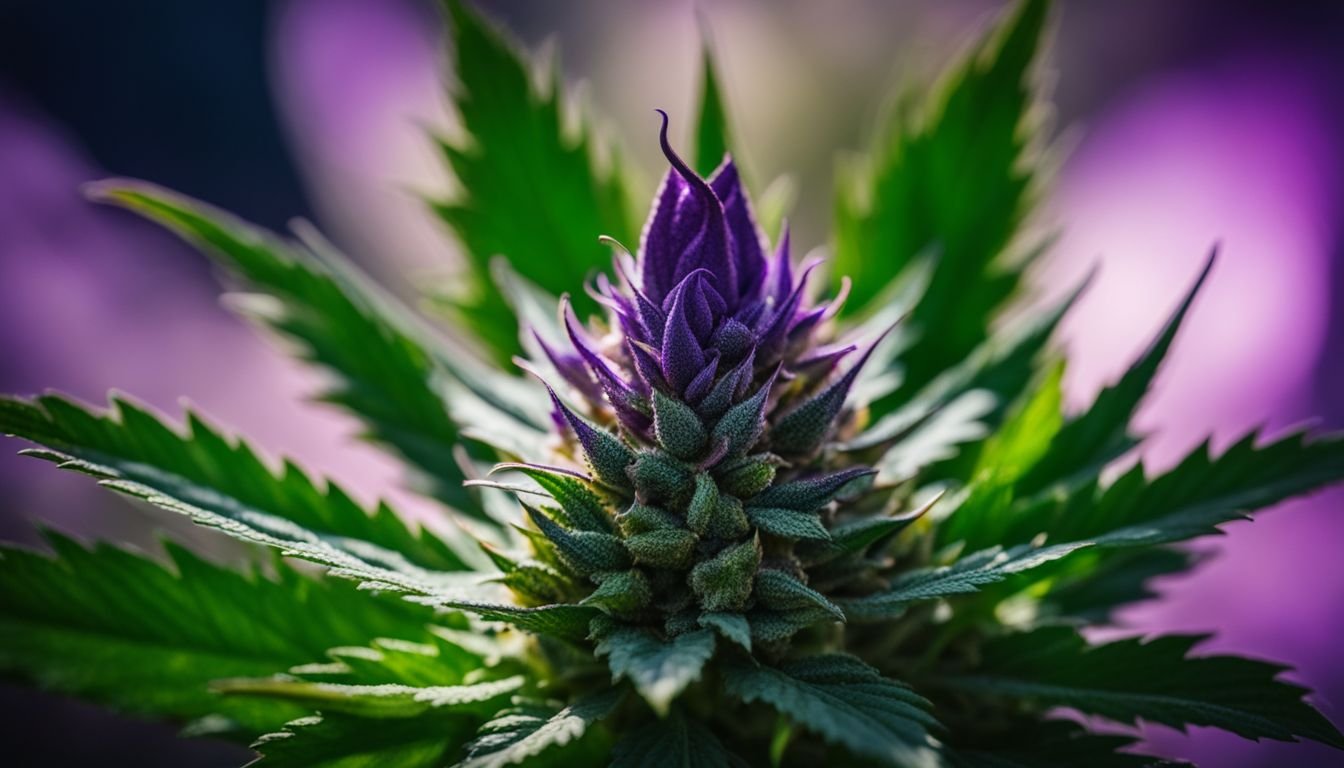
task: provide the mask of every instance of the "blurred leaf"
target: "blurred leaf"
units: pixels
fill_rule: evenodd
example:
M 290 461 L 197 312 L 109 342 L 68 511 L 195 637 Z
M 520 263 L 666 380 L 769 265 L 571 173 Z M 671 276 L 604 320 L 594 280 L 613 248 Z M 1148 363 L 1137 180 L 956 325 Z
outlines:
M 333 713 L 303 718 L 286 724 L 284 730 L 268 734 L 253 746 L 264 755 L 258 765 L 264 768 L 439 768 L 455 758 L 462 745 L 474 732 L 476 721 L 455 715 L 433 712 L 416 717 L 389 720 L 361 718 Z
M 400 601 L 384 600 L 341 582 L 317 581 L 278 563 L 275 580 L 239 573 L 209 563 L 173 544 L 166 545 L 173 569 L 129 552 L 103 545 L 87 549 L 62 535 L 46 533 L 55 557 L 12 547 L 0 548 L 0 669 L 6 675 L 133 713 L 185 720 L 216 715 L 208 732 L 252 738 L 306 712 L 286 703 L 224 698 L 207 688 L 218 677 L 263 675 L 320 659 L 332 645 L 362 645 L 382 636 L 425 641 L 431 612 Z
M 652 721 L 628 734 L 615 745 L 611 768 L 727 768 L 745 763 L 729 753 L 710 729 L 697 719 L 689 719 L 675 708 L 667 718 Z
M 1149 755 L 1117 751 L 1132 748 L 1138 740 L 1129 735 L 1092 733 L 1077 723 L 1067 720 L 1050 720 L 1044 721 L 1015 718 L 1001 727 L 1001 732 L 965 748 L 955 744 L 949 755 L 951 768 L 1075 768 L 1082 766 L 1093 768 L 1190 768 L 1189 764 L 1166 761 Z
M 526 430 L 529 416 L 519 405 L 512 378 L 486 370 L 469 355 L 431 333 L 356 270 L 329 252 L 320 254 L 279 239 L 208 206 L 143 183 L 114 180 L 98 184 L 90 193 L 97 199 L 123 206 L 163 225 L 206 253 L 264 296 L 248 296 L 234 299 L 232 307 L 298 343 L 301 357 L 334 373 L 337 382 L 320 397 L 347 409 L 366 423 L 372 440 L 395 450 L 405 459 L 426 491 L 463 513 L 485 520 L 485 514 L 462 484 L 465 477 L 453 452 L 461 437 L 443 390 L 449 376 L 477 395 L 479 402 Z
M 1267 738 L 1287 742 L 1302 736 L 1344 749 L 1344 736 L 1302 698 L 1307 689 L 1275 679 L 1286 667 L 1234 656 L 1190 657 L 1188 652 L 1205 637 L 1174 635 L 1147 640 L 1131 639 L 1091 646 L 1072 628 L 1050 627 L 998 639 L 986 646 L 984 660 L 974 675 L 949 678 L 947 684 L 963 692 L 1030 700 L 1039 706 L 1063 706 L 1123 723 L 1135 724 L 1141 719 L 1183 729 L 1188 724 L 1217 727 L 1251 739 Z
M 1061 427 L 1048 445 L 1048 450 L 1017 480 L 1017 492 L 1024 497 L 1033 494 L 1052 484 L 1066 482 L 1080 475 L 1095 476 L 1106 464 L 1122 455 L 1139 442 L 1129 435 L 1129 425 L 1153 381 L 1197 295 L 1207 279 L 1214 264 L 1216 253 L 1210 255 L 1197 279 L 1157 336 L 1117 383 L 1102 390 L 1088 409 Z
M 542 76 L 549 87 L 539 87 L 524 55 L 504 35 L 460 1 L 446 2 L 452 23 L 457 85 L 453 95 L 465 134 L 460 140 L 440 140 L 440 147 L 462 190 L 456 198 L 434 202 L 435 209 L 461 240 L 467 258 L 464 293 L 457 298 L 460 315 L 503 365 L 520 352 L 516 319 L 490 277 L 489 260 L 501 254 L 534 283 L 552 295 L 570 292 L 581 317 L 598 309 L 594 301 L 577 289 L 592 272 L 610 266 L 610 250 L 597 241 L 604 234 L 632 246 L 638 236 L 618 159 L 613 152 L 605 158 L 585 119 L 567 126 L 560 76 L 556 70 Z
M 938 258 L 930 286 L 909 320 L 921 336 L 903 357 L 905 393 L 916 391 L 944 370 L 963 359 L 986 338 L 991 320 L 1015 291 L 1021 279 L 1021 265 L 1009 266 L 1001 260 L 1034 199 L 1036 165 L 1031 156 L 1037 127 L 1031 116 L 1034 98 L 1030 69 L 1037 52 L 1048 3 L 1043 0 L 1023 0 L 1004 22 L 973 50 L 918 115 L 896 113 L 880 134 L 866 162 L 842 170 L 837 192 L 834 232 L 835 277 L 848 276 L 853 282 L 848 311 L 862 310 L 878 295 L 893 275 L 910 267 L 927 248 L 935 248 Z
M 696 151 L 694 168 L 700 176 L 707 178 L 720 166 L 729 150 L 730 137 L 727 116 L 711 49 L 706 39 L 703 46 L 699 112 L 697 122 L 695 147 Z

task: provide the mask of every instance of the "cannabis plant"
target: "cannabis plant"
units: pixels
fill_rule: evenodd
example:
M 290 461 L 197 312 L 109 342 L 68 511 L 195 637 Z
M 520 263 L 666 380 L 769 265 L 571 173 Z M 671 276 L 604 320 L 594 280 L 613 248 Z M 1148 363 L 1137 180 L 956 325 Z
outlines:
M 443 518 L 417 529 L 383 503 L 368 508 L 289 462 L 271 463 L 190 410 L 180 427 L 117 395 L 105 413 L 54 395 L 0 403 L 0 429 L 41 446 L 25 453 L 92 476 L 104 486 L 281 555 L 238 572 L 166 543 L 167 560 L 48 534 L 49 554 L 9 548 L 0 562 L 0 664 L 9 675 L 126 711 L 186 722 L 188 734 L 245 740 L 268 766 L 639 765 L 1140 766 L 1156 759 L 1132 752 L 1137 721 L 1218 727 L 1252 739 L 1309 739 L 1344 748 L 1344 738 L 1271 663 L 1195 652 L 1199 635 L 1093 642 L 1085 629 L 1107 625 L 1116 609 L 1151 597 L 1149 579 L 1190 569 L 1196 559 L 1181 545 L 1249 512 L 1344 478 L 1344 437 L 1250 434 L 1216 456 L 1206 444 L 1160 474 L 1129 458 L 1140 441 L 1127 427 L 1214 259 L 1145 352 L 1083 411 L 1061 411 L 1062 358 L 1050 337 L 1076 295 L 1036 313 L 1006 312 L 1047 238 L 1026 227 L 1048 164 L 1033 70 L 1046 3 L 1025 0 L 955 68 L 921 108 L 892 114 L 866 157 L 847 164 L 839 181 L 829 259 L 795 260 L 777 197 L 757 208 L 736 164 L 708 57 L 695 152 L 684 161 L 660 115 L 665 174 L 637 233 L 626 166 L 593 138 L 587 119 L 571 125 L 559 81 L 540 85 L 529 62 L 472 10 L 450 2 L 462 134 L 438 142 L 463 191 L 433 204 L 467 254 L 459 291 L 431 301 L 456 326 L 444 335 L 355 270 L 306 227 L 285 240 L 145 183 L 96 184 L 91 194 L 159 221 L 211 255 L 238 291 L 229 303 L 332 376 L 321 399 L 362 418 L 368 438 L 404 459 L 416 488 L 440 503 Z

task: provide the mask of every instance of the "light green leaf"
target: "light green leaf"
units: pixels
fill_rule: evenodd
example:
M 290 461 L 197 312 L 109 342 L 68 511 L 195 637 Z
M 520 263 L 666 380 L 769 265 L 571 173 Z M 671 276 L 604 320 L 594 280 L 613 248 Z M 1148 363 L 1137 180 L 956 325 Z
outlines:
M 500 254 L 525 271 L 532 282 L 554 296 L 576 290 L 592 271 L 610 266 L 609 250 L 597 241 L 604 234 L 633 246 L 637 234 L 623 177 L 614 152 L 605 157 L 586 120 L 567 125 L 560 76 L 554 68 L 535 80 L 529 62 L 513 43 L 464 3 L 447 2 L 452 28 L 456 83 L 453 95 L 464 135 L 439 142 L 443 154 L 462 191 L 452 199 L 437 201 L 433 206 L 462 242 L 467 256 L 467 293 L 456 300 L 464 319 L 504 365 L 520 350 L 515 317 L 490 278 L 489 261 Z M 573 296 L 580 317 L 596 310 L 595 302 L 578 291 Z
M 234 730 L 252 738 L 306 712 L 286 703 L 224 698 L 208 689 L 209 682 L 219 677 L 267 675 L 320 659 L 332 645 L 363 645 L 381 636 L 426 641 L 430 611 L 358 591 L 346 583 L 314 580 L 278 563 L 276 580 L 235 572 L 209 563 L 174 545 L 167 545 L 172 570 L 141 556 L 102 545 L 89 550 L 58 534 L 46 534 L 55 557 L 16 548 L 0 549 L 0 669 L 6 675 L 133 713 L 185 720 L 221 714 L 209 730 L 217 735 Z
M 679 635 L 669 640 L 662 640 L 646 630 L 629 628 L 620 628 L 603 638 L 596 648 L 597 656 L 607 656 L 614 682 L 624 678 L 629 679 L 640 694 L 659 715 L 666 714 L 672 702 L 692 683 L 700 679 L 704 666 L 713 655 L 715 648 L 715 634 L 710 630 L 704 629 Z
M 1034 113 L 1031 65 L 1036 56 L 1047 7 L 1045 0 L 1025 0 L 959 65 L 944 85 L 917 115 L 897 113 L 879 135 L 867 162 L 842 169 L 837 192 L 834 233 L 835 275 L 853 279 L 849 310 L 863 310 L 893 275 L 910 266 L 925 249 L 934 248 L 939 258 L 928 289 L 909 320 L 922 335 L 903 357 L 906 392 L 916 392 L 941 372 L 966 356 L 985 339 L 991 321 L 1019 286 L 1023 264 L 1006 265 L 1003 258 L 1037 195 L 1035 147 L 1039 121 Z
M 392 719 L 415 717 L 433 710 L 450 711 L 459 714 L 486 716 L 498 710 L 499 706 L 524 685 L 525 679 L 520 675 L 504 679 L 470 684 L 422 687 L 391 683 L 375 685 L 328 683 L 299 680 L 288 677 L 256 678 L 234 678 L 217 681 L 212 688 L 226 695 L 278 700 L 295 704 L 309 711 L 334 712 L 365 718 Z
M 1090 647 L 1074 628 L 1050 627 L 1005 637 L 991 643 L 974 675 L 946 679 L 947 684 L 958 690 L 1014 699 L 1025 699 L 1047 707 L 1064 706 L 1131 725 L 1141 719 L 1183 729 L 1187 724 L 1217 727 L 1251 739 L 1295 740 L 1301 736 L 1344 749 L 1344 736 L 1303 699 L 1307 689 L 1275 679 L 1285 667 L 1233 656 L 1190 657 L 1189 652 L 1204 636 L 1163 636 L 1144 641 L 1133 638 Z
M 468 745 L 468 756 L 456 768 L 498 768 L 525 763 L 529 766 L 567 766 L 600 764 L 610 754 L 605 735 L 592 727 L 612 712 L 621 699 L 620 692 L 613 689 L 584 698 L 560 710 L 542 704 L 527 704 L 502 711 L 479 729 L 475 740 Z
M 878 621 L 898 617 L 910 603 L 978 592 L 982 586 L 1002 581 L 1012 575 L 1023 572 L 1066 556 L 1089 545 L 1088 541 L 1041 547 L 1024 545 L 1007 550 L 992 548 L 965 557 L 950 566 L 903 572 L 894 579 L 889 590 L 862 597 L 838 600 L 841 607 L 851 622 Z
M 818 734 L 827 742 L 883 764 L 905 768 L 932 768 L 941 764 L 927 730 L 938 725 L 928 711 L 929 703 L 903 685 L 882 677 L 875 669 L 849 655 L 817 655 L 786 662 L 777 667 L 740 663 L 729 665 L 724 672 L 724 685 L 727 693 L 748 703 L 761 702 L 775 709 L 802 728 Z

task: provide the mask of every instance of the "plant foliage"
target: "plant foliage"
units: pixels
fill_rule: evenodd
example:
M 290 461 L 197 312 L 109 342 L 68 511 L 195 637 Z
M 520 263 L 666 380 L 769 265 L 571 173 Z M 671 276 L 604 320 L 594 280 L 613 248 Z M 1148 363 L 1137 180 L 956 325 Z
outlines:
M 0 667 L 9 676 L 136 714 L 188 722 L 190 733 L 249 740 L 266 766 L 633 765 L 1145 766 L 1161 762 L 1133 751 L 1137 722 L 1218 727 L 1246 737 L 1343 745 L 1344 737 L 1272 663 L 1196 652 L 1199 637 L 1170 636 L 1091 643 L 1081 629 L 1106 625 L 1114 609 L 1152 597 L 1151 577 L 1190 570 L 1200 559 L 1172 545 L 1344 478 L 1344 437 L 1297 432 L 1267 440 L 1254 433 L 1216 454 L 1205 445 L 1160 474 L 1125 458 L 1142 442 L 1129 425 L 1212 267 L 1211 260 L 1149 348 L 1087 408 L 1066 415 L 1060 387 L 1065 361 L 1049 340 L 1073 301 L 1002 323 L 1039 243 L 1023 227 L 1043 183 L 1041 104 L 1033 75 L 1049 10 L 1042 0 L 1024 0 L 914 108 L 893 112 L 868 155 L 843 169 L 837 194 L 834 274 L 851 279 L 849 302 L 817 290 L 817 262 L 794 263 L 787 232 L 769 243 L 735 163 L 722 89 L 707 52 L 692 165 L 660 134 L 667 168 L 638 237 L 619 161 L 598 145 L 587 119 L 567 124 L 559 78 L 540 83 L 520 50 L 473 9 L 449 1 L 462 132 L 439 143 L 461 189 L 434 205 L 465 248 L 465 292 L 452 298 L 459 325 L 444 335 L 341 259 L 310 230 L 287 240 L 145 183 L 106 181 L 93 194 L 164 224 L 218 261 L 239 311 L 286 339 L 298 356 L 332 375 L 321 399 L 359 416 L 369 438 L 403 458 L 414 486 L 438 501 L 453 524 L 413 527 L 385 502 L 367 506 L 288 461 L 272 462 L 189 410 L 181 427 L 118 395 L 104 412 L 56 395 L 0 398 L 0 430 L 36 445 L 24 452 L 278 555 L 246 572 L 211 563 L 169 542 L 162 560 L 48 533 L 49 554 L 9 547 L 0 552 Z M 1096 718 L 1087 725 L 1058 716 L 1062 706 Z

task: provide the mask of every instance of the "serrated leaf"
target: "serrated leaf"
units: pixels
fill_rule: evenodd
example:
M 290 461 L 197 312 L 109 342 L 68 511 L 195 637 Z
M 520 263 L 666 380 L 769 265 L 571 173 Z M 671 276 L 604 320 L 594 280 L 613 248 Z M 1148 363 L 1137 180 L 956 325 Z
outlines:
M 703 627 L 715 629 L 722 637 L 741 646 L 745 650 L 750 652 L 752 647 L 750 627 L 746 617 L 740 613 L 717 612 L 701 613 L 698 619 L 698 624 Z
M 134 481 L 191 500 L 219 499 L 215 506 L 222 511 L 229 503 L 289 521 L 324 536 L 357 539 L 397 553 L 418 566 L 442 570 L 462 570 L 469 566 L 463 555 L 426 530 L 414 531 L 385 503 L 368 510 L 360 507 L 338 486 L 330 482 L 315 484 L 300 468 L 286 460 L 278 473 L 268 467 L 244 441 L 228 438 L 195 413 L 187 412 L 188 433 L 181 435 L 141 406 L 116 395 L 111 400 L 112 412 L 98 415 L 61 396 L 49 395 L 31 401 L 0 397 L 0 431 L 49 447 L 60 455 L 42 458 L 60 462 L 75 461 L 80 465 L 70 467 L 99 477 Z
M 113 398 L 113 413 L 97 415 L 70 401 L 53 395 L 30 401 L 0 397 L 0 430 L 48 446 L 33 455 L 97 478 L 102 485 L 176 513 L 240 539 L 270 546 L 285 554 L 326 565 L 335 573 L 380 588 L 425 595 L 466 594 L 481 578 L 467 572 L 454 573 L 431 570 L 412 562 L 409 557 L 457 572 L 466 562 L 430 534 L 413 535 L 386 506 L 369 516 L 333 485 L 321 492 L 297 467 L 287 463 L 283 472 L 275 475 L 245 443 L 228 441 L 198 418 L 191 418 L 191 434 L 182 436 L 145 410 L 123 399 Z
M 1214 459 L 1206 443 L 1195 450 L 1174 468 L 1150 480 L 1140 463 L 1102 491 L 1092 484 L 1077 490 L 1062 502 L 1038 504 L 1017 514 L 1008 536 L 1010 540 L 1020 539 L 1029 529 L 1048 530 L 1052 538 L 1078 540 L 1089 539 L 1104 547 L 1133 547 L 1168 543 L 1215 533 L 1218 525 L 1242 518 L 1244 514 L 1340 481 L 1344 476 L 1344 436 L 1336 434 L 1313 439 L 1299 431 L 1272 443 L 1257 446 L 1257 433 L 1250 433 Z
M 1122 750 L 1132 750 L 1137 739 L 1126 735 L 1089 732 L 1079 724 L 1065 720 L 1040 721 L 1017 718 L 998 728 L 999 732 L 988 737 L 980 735 L 975 746 L 967 749 L 949 749 L 948 755 L 952 768 L 1075 768 L 1080 765 L 1092 768 L 1191 768 L 1188 764 L 1163 760 L 1152 756 Z
M 901 684 L 882 677 L 875 669 L 849 655 L 819 655 L 806 657 L 775 667 L 737 663 L 724 668 L 725 692 L 748 703 L 761 702 L 777 710 L 800 727 L 820 735 L 827 743 L 845 748 L 856 755 L 888 765 L 915 768 L 933 768 L 941 764 L 927 731 L 938 724 L 927 711 L 929 703 Z
M 704 666 L 713 655 L 715 647 L 715 633 L 706 629 L 685 633 L 664 641 L 645 629 L 621 628 L 611 633 L 598 644 L 596 652 L 599 656 L 606 656 L 611 669 L 613 682 L 628 678 L 639 693 L 660 716 L 665 715 L 672 702 L 692 683 L 700 679 Z
M 334 373 L 338 381 L 320 399 L 340 405 L 364 421 L 371 439 L 398 452 L 416 473 L 415 483 L 457 510 L 484 520 L 484 513 L 461 483 L 465 479 L 452 452 L 462 436 L 446 399 L 447 383 L 457 384 L 475 395 L 470 408 L 452 408 L 453 414 L 469 416 L 462 423 L 472 424 L 472 413 L 489 412 L 524 433 L 545 427 L 546 419 L 518 391 L 528 385 L 487 369 L 426 328 L 352 266 L 330 251 L 318 252 L 276 237 L 203 204 L 144 183 L 115 180 L 101 183 L 91 192 L 96 199 L 120 205 L 161 224 L 207 254 L 251 287 L 279 300 L 261 307 L 254 302 L 234 306 L 298 344 L 301 357 Z
M 432 710 L 450 711 L 459 714 L 486 716 L 497 711 L 502 703 L 526 683 L 524 676 L 517 675 L 504 679 L 461 685 L 420 687 L 402 684 L 346 684 L 297 680 L 286 677 L 260 678 L 235 678 L 217 681 L 212 688 L 226 695 L 279 700 L 296 704 L 307 710 L 343 714 L 372 719 L 395 719 L 416 717 Z
M 1022 3 L 958 65 L 949 81 L 914 118 L 898 113 L 880 135 L 868 163 L 842 174 L 836 201 L 834 234 L 835 274 L 853 279 L 849 310 L 863 309 L 893 276 L 912 264 L 927 247 L 937 248 L 938 260 L 928 287 L 909 320 L 923 334 L 902 358 L 905 374 L 903 391 L 914 392 L 972 351 L 985 337 L 991 321 L 1020 283 L 1022 266 L 1000 263 L 1035 197 L 1034 164 L 1028 160 L 1033 142 L 1031 64 L 1037 53 L 1047 2 L 1030 0 Z
M 320 659 L 332 645 L 363 645 L 381 636 L 428 641 L 429 610 L 359 592 L 346 583 L 314 580 L 280 564 L 275 580 L 239 573 L 209 563 L 175 545 L 167 545 L 173 569 L 132 553 L 103 545 L 88 549 L 56 533 L 46 534 L 55 557 L 9 546 L 0 551 L 0 670 L 10 676 L 125 711 L 184 720 L 222 714 L 228 725 L 211 729 L 218 734 L 234 728 L 250 739 L 304 713 L 302 709 L 279 703 L 224 699 L 207 688 L 217 677 L 265 675 Z
M 726 768 L 745 764 L 728 752 L 715 734 L 698 719 L 685 717 L 679 709 L 674 709 L 668 717 L 652 721 L 634 730 L 616 743 L 610 768 Z
M 439 603 L 445 607 L 455 608 L 478 616 L 487 621 L 503 622 L 530 633 L 575 641 L 579 641 L 587 637 L 590 621 L 601 613 L 597 608 L 579 605 L 560 604 L 534 607 L 527 607 L 466 601 L 445 600 Z
M 959 690 L 989 696 L 1025 699 L 1049 706 L 1064 706 L 1132 725 L 1140 719 L 1182 728 L 1188 724 L 1218 727 L 1248 738 L 1292 741 L 1301 736 L 1344 749 L 1344 736 L 1303 699 L 1306 689 L 1276 679 L 1285 667 L 1234 656 L 1190 657 L 1190 650 L 1205 637 L 1174 635 L 1147 640 L 1127 639 L 1091 647 L 1073 628 L 1049 627 L 1004 637 L 989 644 L 975 674 L 947 679 L 948 684 Z
M 470 719 L 437 713 L 417 717 L 387 720 L 376 720 L 333 714 L 301 718 L 286 725 L 284 730 L 268 734 L 252 746 L 264 755 L 256 764 L 265 768 L 437 768 L 453 757 L 474 731 L 476 723 Z
M 858 598 L 841 599 L 839 603 L 845 614 L 854 622 L 885 620 L 899 616 L 910 603 L 972 593 L 987 585 L 1061 558 L 1090 545 L 1086 542 L 1039 547 L 1024 545 L 1007 550 L 992 548 L 965 557 L 950 566 L 905 572 L 895 578 L 889 590 Z
M 761 530 L 783 538 L 808 541 L 828 541 L 829 534 L 817 513 L 778 508 L 764 508 L 752 506 L 745 509 L 750 522 Z
M 502 711 L 478 730 L 476 739 L 467 746 L 468 755 L 456 768 L 502 768 L 525 763 L 529 766 L 564 766 L 597 764 L 609 754 L 600 734 L 594 732 L 593 725 L 607 716 L 621 700 L 621 692 L 609 690 L 583 698 L 560 710 L 544 705 L 528 704 Z
M 609 251 L 596 239 L 603 234 L 631 244 L 637 235 L 617 158 L 606 156 L 603 169 L 597 163 L 602 152 L 585 121 L 567 125 L 559 74 L 554 70 L 543 75 L 547 87 L 539 87 L 528 62 L 515 45 L 478 14 L 460 2 L 449 2 L 456 81 L 453 96 L 464 134 L 460 139 L 440 140 L 440 148 L 462 191 L 456 198 L 436 202 L 434 208 L 464 244 L 469 294 L 458 298 L 458 306 L 466 321 L 504 364 L 520 350 L 514 315 L 490 279 L 489 261 L 500 254 L 525 271 L 531 281 L 554 296 L 574 290 L 594 270 L 609 266 Z M 576 309 L 583 316 L 598 308 L 587 296 L 575 294 Z
M 1206 281 L 1215 262 L 1216 252 L 1210 255 L 1197 279 L 1157 336 L 1117 382 L 1101 391 L 1090 407 L 1061 427 L 1048 444 L 1048 449 L 1017 481 L 1016 490 L 1019 495 L 1028 496 L 1055 484 L 1067 482 L 1080 473 L 1096 474 L 1108 463 L 1122 455 L 1138 442 L 1129 433 L 1129 425 L 1158 371 L 1198 293 Z

